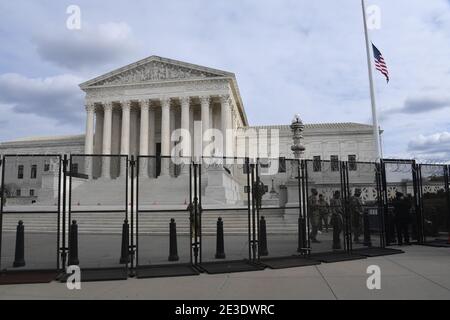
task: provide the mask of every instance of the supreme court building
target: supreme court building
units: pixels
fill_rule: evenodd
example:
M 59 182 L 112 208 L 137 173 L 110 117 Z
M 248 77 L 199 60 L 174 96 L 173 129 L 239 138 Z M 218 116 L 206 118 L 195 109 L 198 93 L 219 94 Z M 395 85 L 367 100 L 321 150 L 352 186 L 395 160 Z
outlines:
M 247 155 L 239 152 L 243 141 L 251 135 L 263 133 L 267 135 L 269 144 L 263 157 L 279 157 L 292 158 L 292 135 L 289 125 L 293 115 L 285 114 L 286 124 L 263 126 L 250 126 L 234 73 L 219 70 L 156 56 L 151 56 L 83 83 L 79 87 L 85 92 L 86 134 L 73 136 L 35 137 L 0 143 L 0 154 L 76 154 L 162 156 L 164 160 L 141 161 L 139 171 L 142 178 L 161 181 L 186 175 L 186 171 L 163 157 L 170 157 L 178 142 L 190 140 L 188 153 L 185 148 L 177 156 L 190 156 L 196 153 L 195 148 L 200 151 L 217 138 L 212 137 L 202 135 L 210 129 L 216 129 L 226 133 L 217 148 L 211 148 L 205 156 L 226 156 Z M 371 125 L 355 123 L 322 123 L 318 124 L 305 124 L 303 145 L 307 148 L 303 156 L 307 159 L 364 161 L 375 159 L 375 144 Z M 20 159 L 23 163 L 7 169 L 15 173 L 9 178 L 14 184 L 17 198 L 37 198 L 35 191 L 42 184 L 55 185 L 46 181 L 52 172 L 52 165 L 44 161 Z M 90 179 L 111 181 L 119 180 L 125 173 L 125 162 L 104 157 L 96 159 L 81 160 L 71 169 L 81 171 L 89 175 Z M 211 172 L 206 184 L 205 199 L 222 202 L 236 202 L 241 196 L 237 194 L 238 187 L 231 171 Z M 173 137 L 177 128 L 190 133 L 189 137 Z M 279 142 L 275 155 L 271 153 L 273 141 L 271 135 Z M 200 131 L 200 141 L 196 138 Z M 175 184 L 170 184 L 171 188 L 176 188 Z M 298 112 L 302 112 L 300 104 Z

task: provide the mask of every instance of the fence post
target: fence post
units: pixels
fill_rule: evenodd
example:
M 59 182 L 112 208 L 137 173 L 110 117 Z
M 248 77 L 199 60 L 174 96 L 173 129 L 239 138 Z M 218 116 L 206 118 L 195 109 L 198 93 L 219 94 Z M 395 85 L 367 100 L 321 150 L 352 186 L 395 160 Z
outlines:
M 262 256 L 267 256 L 269 255 L 267 247 L 267 240 L 266 225 L 266 221 L 264 216 L 262 216 L 260 220 L 260 226 L 259 243 L 258 241 L 259 247 L 259 255 Z
M 216 246 L 216 251 L 215 258 L 218 259 L 225 259 L 224 244 L 224 238 L 223 221 L 221 217 L 219 217 L 217 223 L 217 227 Z
M 123 226 L 122 229 L 122 238 L 121 253 L 120 264 L 125 264 L 129 263 L 130 259 L 129 254 L 129 225 L 127 220 L 124 220 Z
M 0 184 L 0 265 L 1 267 L 2 247 L 2 242 L 3 222 L 3 207 L 6 202 L 6 194 L 4 190 L 4 185 L 5 167 L 5 163 L 6 159 L 4 155 L 0 158 L 1 175 Z
M 177 261 L 179 260 L 177 246 L 177 241 L 176 226 L 175 219 L 172 218 L 169 225 L 170 230 L 169 241 L 170 239 L 169 252 L 169 256 L 168 260 L 171 261 Z
M 78 252 L 78 227 L 77 222 L 73 219 L 72 223 L 69 228 L 69 250 L 68 265 L 79 265 Z
M 25 266 L 24 253 L 24 227 L 23 222 L 21 219 L 18 223 L 16 234 L 15 255 L 15 259 L 13 265 L 14 268 L 21 267 Z

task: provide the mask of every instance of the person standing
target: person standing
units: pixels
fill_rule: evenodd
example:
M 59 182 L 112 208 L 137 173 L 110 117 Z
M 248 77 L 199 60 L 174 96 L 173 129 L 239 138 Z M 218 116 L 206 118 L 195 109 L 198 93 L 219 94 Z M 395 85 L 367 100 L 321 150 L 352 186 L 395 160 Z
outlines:
M 320 193 L 318 202 L 319 212 L 319 230 L 323 232 L 323 227 L 325 227 L 325 231 L 328 233 L 329 226 L 328 222 L 329 210 L 329 205 L 322 193 L 321 195 Z
M 318 228 L 319 218 L 318 195 L 318 193 L 316 189 L 311 189 L 311 194 L 308 199 L 308 207 L 310 215 L 311 230 L 310 235 L 311 241 L 314 243 L 321 243 L 317 239 Z
M 356 188 L 354 192 L 354 195 L 350 197 L 349 202 L 350 215 L 352 227 L 353 239 L 354 243 L 358 243 L 360 242 L 359 238 L 361 234 L 361 229 L 362 223 L 361 223 L 363 212 L 363 205 L 361 197 L 361 189 L 357 188 Z
M 404 197 L 403 193 L 397 191 L 396 198 L 393 202 L 395 220 L 397 236 L 398 245 L 403 245 L 403 239 L 406 245 L 410 244 L 409 234 L 410 212 L 411 208 L 411 204 L 408 199 Z
M 343 211 L 341 197 L 339 191 L 334 191 L 333 197 L 330 201 L 330 205 L 331 217 L 330 222 L 332 226 L 333 230 L 333 241 L 332 250 L 341 250 L 341 242 L 340 235 L 342 231 L 343 227 Z

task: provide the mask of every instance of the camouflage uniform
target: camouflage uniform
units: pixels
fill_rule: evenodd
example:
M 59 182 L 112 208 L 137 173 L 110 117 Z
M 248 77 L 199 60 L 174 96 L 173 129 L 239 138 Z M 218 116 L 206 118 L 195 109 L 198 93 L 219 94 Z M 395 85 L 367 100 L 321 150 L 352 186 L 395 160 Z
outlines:
M 308 201 L 310 216 L 311 230 L 312 228 L 311 233 L 310 235 L 313 242 L 317 242 L 317 237 L 319 221 L 319 217 L 318 196 L 313 194 L 312 195 L 308 197 Z
M 325 229 L 328 233 L 328 223 L 329 209 L 329 205 L 327 201 L 324 198 L 320 199 L 320 197 L 318 201 L 319 219 L 319 230 L 323 231 L 322 230 L 322 227 L 325 226 Z
M 361 234 L 362 223 L 363 211 L 363 204 L 361 198 L 354 195 L 350 197 L 349 202 L 349 206 L 352 229 L 353 237 L 354 242 L 359 242 L 359 237 Z
M 340 198 L 336 198 L 334 197 L 330 200 L 330 204 L 331 218 L 330 222 L 333 228 L 333 245 L 332 249 L 337 250 L 341 249 L 341 244 L 340 235 L 342 231 L 343 227 L 343 215 L 342 202 Z

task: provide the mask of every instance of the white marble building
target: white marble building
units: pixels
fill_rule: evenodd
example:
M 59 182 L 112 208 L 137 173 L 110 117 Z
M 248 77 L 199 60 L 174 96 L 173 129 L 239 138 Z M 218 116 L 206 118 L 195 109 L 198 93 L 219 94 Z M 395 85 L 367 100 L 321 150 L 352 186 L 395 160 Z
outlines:
M 151 56 L 83 83 L 79 86 L 86 93 L 86 131 L 84 135 L 65 137 L 31 138 L 0 143 L 0 154 L 82 154 L 164 156 L 171 157 L 171 151 L 178 141 L 172 135 L 175 129 L 184 129 L 191 133 L 191 151 L 204 148 L 211 143 L 211 136 L 204 137 L 203 141 L 192 138 L 196 130 L 204 133 L 207 129 L 229 130 L 231 134 L 225 136 L 223 142 L 226 156 L 240 155 L 242 143 L 250 134 L 268 132 L 269 136 L 279 136 L 279 151 L 268 144 L 269 153 L 261 157 L 292 157 L 291 147 L 292 139 L 289 125 L 292 115 L 286 114 L 286 125 L 252 127 L 248 122 L 235 75 L 232 73 L 155 56 Z M 375 159 L 375 145 L 370 125 L 351 123 L 332 123 L 328 124 L 306 124 L 304 133 L 305 159 L 328 160 L 332 159 L 366 161 Z M 124 166 L 107 158 L 89 158 L 83 162 L 80 157 L 75 163 L 78 171 L 88 174 L 91 180 L 106 181 L 120 180 L 124 172 Z M 227 188 L 235 189 L 236 178 L 233 172 L 216 172 L 210 171 L 206 181 L 205 202 L 209 195 L 212 202 L 236 202 L 241 196 L 236 194 L 223 197 L 218 196 L 218 187 L 224 193 L 230 193 Z M 12 174 L 8 181 L 14 182 L 21 196 L 31 196 L 29 184 L 41 184 L 43 174 L 38 174 L 32 180 L 30 174 L 26 173 L 33 165 L 38 172 L 45 172 L 46 163 L 37 159 L 32 162 L 21 159 L 25 173 L 21 179 L 12 178 L 18 174 L 18 162 L 11 168 L 4 169 Z M 187 172 L 163 160 L 160 164 L 155 161 L 141 161 L 140 175 L 145 179 L 161 181 L 173 177 L 182 178 Z M 181 155 L 188 156 L 185 149 Z

